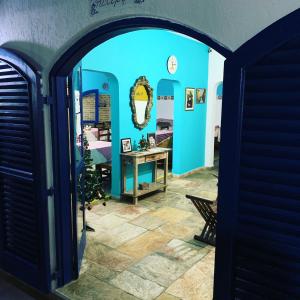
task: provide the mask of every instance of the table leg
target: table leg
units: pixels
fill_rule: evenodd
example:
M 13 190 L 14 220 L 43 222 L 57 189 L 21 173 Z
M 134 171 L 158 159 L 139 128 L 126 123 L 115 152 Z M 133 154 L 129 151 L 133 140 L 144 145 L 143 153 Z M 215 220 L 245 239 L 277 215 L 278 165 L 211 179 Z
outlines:
M 167 184 L 168 168 L 168 153 L 167 151 L 166 155 L 164 167 L 164 185 L 166 186 Z M 166 192 L 166 187 L 164 188 L 164 192 Z
M 138 165 L 136 159 L 134 159 L 133 164 L 134 181 L 133 194 L 133 201 L 135 205 L 138 203 Z
M 152 179 L 152 180 L 155 184 L 157 181 L 157 161 L 155 161 L 154 164 L 154 169 Z
M 122 160 L 122 180 L 123 178 L 122 187 L 122 193 L 125 193 L 126 191 L 126 162 L 124 158 Z

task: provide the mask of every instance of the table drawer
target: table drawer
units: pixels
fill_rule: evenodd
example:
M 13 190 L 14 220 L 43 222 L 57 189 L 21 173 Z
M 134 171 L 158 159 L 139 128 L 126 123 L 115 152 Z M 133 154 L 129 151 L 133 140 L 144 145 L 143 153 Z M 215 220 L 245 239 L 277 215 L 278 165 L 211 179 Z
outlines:
M 137 164 L 142 164 L 146 162 L 145 157 L 138 157 L 136 160 Z
M 147 155 L 145 158 L 145 162 L 150 162 L 156 160 L 160 160 L 166 158 L 166 154 L 162 153 L 160 154 Z

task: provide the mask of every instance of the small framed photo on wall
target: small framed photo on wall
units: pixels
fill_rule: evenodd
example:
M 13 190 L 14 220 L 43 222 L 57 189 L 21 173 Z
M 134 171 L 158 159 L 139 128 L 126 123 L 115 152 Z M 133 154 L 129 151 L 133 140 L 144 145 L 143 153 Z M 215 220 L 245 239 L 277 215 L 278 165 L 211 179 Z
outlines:
M 186 88 L 185 91 L 185 110 L 194 110 L 195 94 L 195 89 L 193 88 Z
M 121 152 L 124 153 L 130 152 L 132 151 L 131 138 L 124 138 L 122 139 L 121 140 Z
M 206 100 L 206 89 L 204 88 L 197 88 L 196 91 L 196 103 L 199 104 L 204 104 Z
M 150 148 L 155 148 L 156 146 L 156 137 L 155 133 L 148 133 L 147 136 L 147 138 Z

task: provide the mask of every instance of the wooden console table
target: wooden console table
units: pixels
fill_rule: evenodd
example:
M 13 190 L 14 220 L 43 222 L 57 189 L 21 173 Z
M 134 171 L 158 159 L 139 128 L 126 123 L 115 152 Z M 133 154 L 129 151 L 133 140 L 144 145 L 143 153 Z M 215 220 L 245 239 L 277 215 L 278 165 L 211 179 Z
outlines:
M 156 147 L 147 151 L 137 151 L 126 153 L 121 153 L 122 169 L 122 197 L 126 196 L 132 197 L 134 204 L 137 204 L 139 196 L 145 195 L 154 191 L 164 189 L 162 190 L 166 191 L 167 184 L 168 164 L 168 153 L 169 149 Z M 145 189 L 141 190 L 138 189 L 138 176 L 139 178 L 138 169 L 139 165 L 142 164 L 148 163 L 150 162 L 154 162 L 154 170 L 152 174 L 152 178 L 153 182 L 150 184 L 149 189 Z M 127 165 L 133 165 L 133 171 L 134 183 L 133 190 L 126 191 L 126 169 Z M 158 182 L 157 177 L 157 160 L 164 160 L 164 175 L 163 182 Z

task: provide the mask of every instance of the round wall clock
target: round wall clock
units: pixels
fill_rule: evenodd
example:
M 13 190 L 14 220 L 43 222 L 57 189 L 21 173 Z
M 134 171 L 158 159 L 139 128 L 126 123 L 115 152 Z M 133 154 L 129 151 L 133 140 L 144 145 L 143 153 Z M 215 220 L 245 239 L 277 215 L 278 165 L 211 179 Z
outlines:
M 175 74 L 177 70 L 178 66 L 178 64 L 176 56 L 172 55 L 168 58 L 167 64 L 167 68 L 169 73 L 171 74 Z

